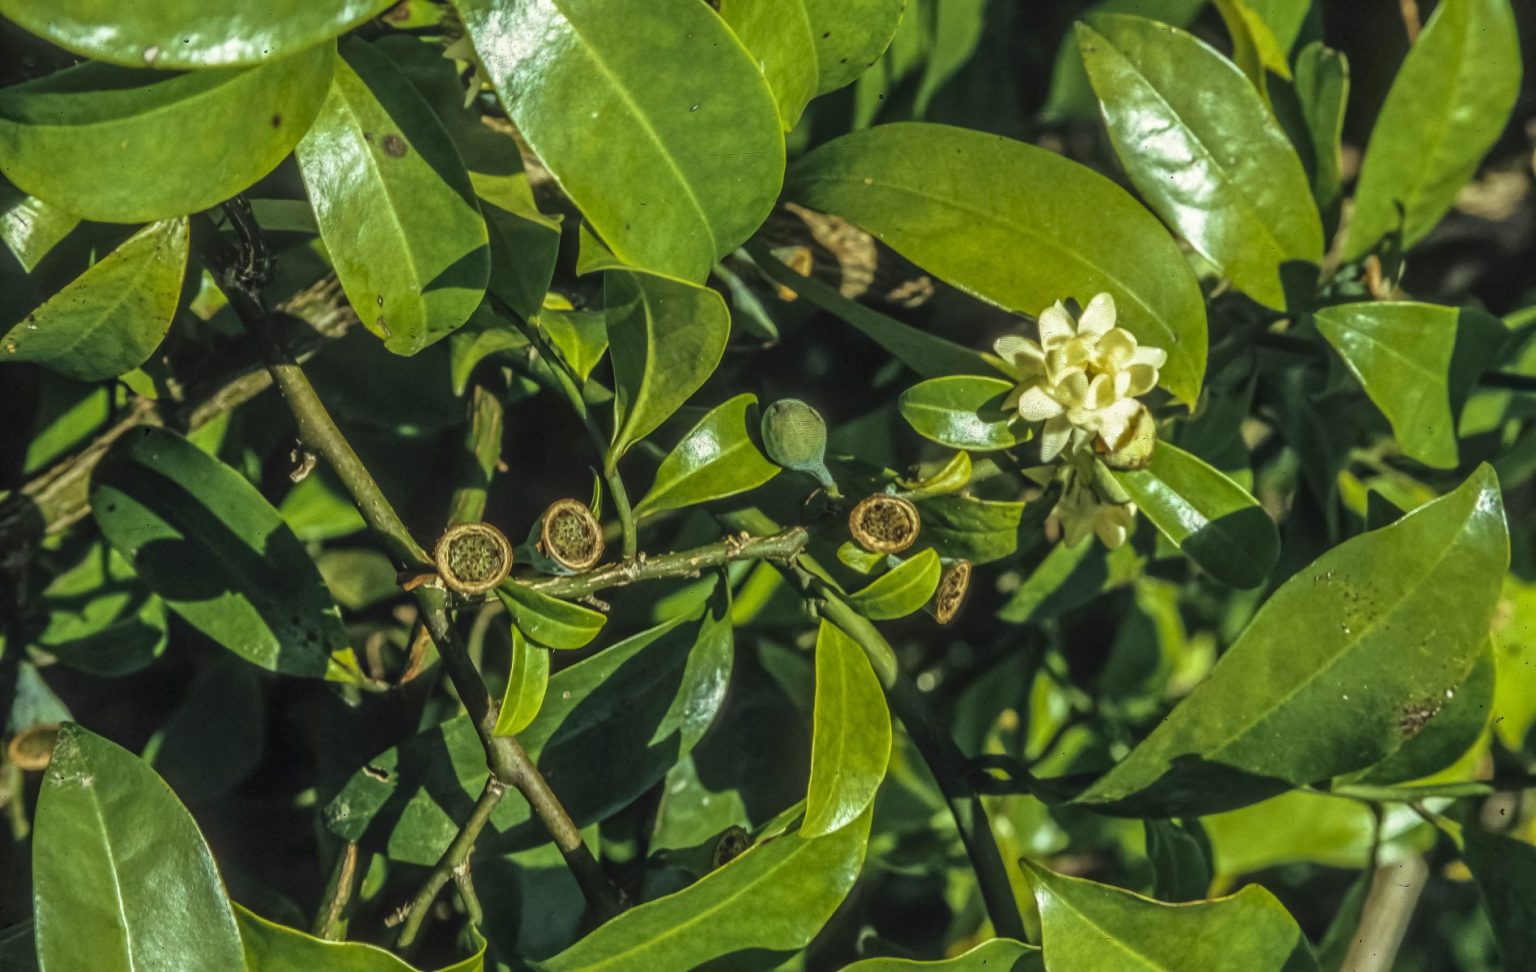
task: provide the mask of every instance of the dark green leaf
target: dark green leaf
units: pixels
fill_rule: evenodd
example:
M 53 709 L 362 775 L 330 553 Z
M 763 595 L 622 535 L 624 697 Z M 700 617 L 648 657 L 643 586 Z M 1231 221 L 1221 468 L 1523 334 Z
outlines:
M 199 68 L 255 64 L 302 51 L 347 31 L 391 6 L 391 0 L 246 0 L 234 4 L 206 3 L 196 0 L 158 0 L 154 3 L 104 6 L 97 0 L 0 0 L 0 14 L 52 43 L 86 57 L 128 67 Z
M 141 365 L 164 338 L 176 309 L 188 255 L 188 224 L 185 218 L 160 221 L 144 228 L 97 262 L 29 315 L 0 340 L 0 362 L 33 361 L 77 381 L 95 381 L 115 377 Z
M 807 104 L 818 92 L 818 49 L 806 9 L 806 0 L 721 0 L 718 8 L 721 16 L 757 61 L 775 96 L 783 128 L 787 131 L 794 128 Z
M 579 827 L 607 817 L 658 783 L 679 758 L 693 749 L 723 702 L 731 668 L 732 638 L 727 609 L 716 605 L 698 621 L 674 620 L 627 639 L 551 676 L 543 707 L 519 738 Z M 483 788 L 487 775 L 484 750 L 467 716 L 458 716 L 376 757 L 358 771 L 324 811 L 329 828 L 345 839 L 358 841 L 373 824 L 373 835 L 391 859 L 429 866 L 435 864 Z M 526 800 L 502 800 L 476 850 L 480 856 L 547 841 L 547 831 L 531 818 Z
M 1118 15 L 1095 18 L 1095 29 L 1080 24 L 1078 34 L 1082 55 L 1115 150 L 1133 183 L 1156 212 L 1249 296 L 1278 310 L 1286 307 L 1286 280 L 1299 287 L 1310 284 L 1323 251 L 1321 223 L 1299 158 L 1255 89 L 1231 62 L 1191 34 L 1147 19 Z
M 0 930 L 0 968 L 4 968 L 12 972 L 38 972 L 37 956 L 33 921 L 29 921 Z
M 544 215 L 536 208 L 526 172 L 519 171 L 508 175 L 490 175 L 472 171 L 470 175 L 488 229 L 492 270 L 487 288 L 526 320 L 539 313 L 554 273 L 561 233 L 559 221 Z
M 1198 394 L 1206 356 L 1205 312 L 1199 285 L 1177 245 L 1155 218 L 1110 180 L 1055 153 L 998 136 L 939 125 L 903 122 L 852 134 L 825 144 L 796 164 L 785 191 L 794 200 L 851 220 L 919 265 L 956 286 L 1004 308 L 1034 314 L 1062 299 L 1073 298 L 1083 305 L 1100 292 L 1112 293 L 1120 310 L 1119 324 L 1146 345 L 1165 349 L 1169 356 L 1160 378 L 1178 399 L 1193 405 Z
M 816 93 L 823 94 L 839 89 L 852 82 L 877 61 L 889 45 L 902 19 L 907 0 L 803 0 L 809 21 L 818 61 L 818 83 Z
M 784 145 L 773 95 L 751 56 L 719 18 L 696 0 L 567 0 L 496 2 L 489 0 L 454 0 L 475 49 L 512 121 L 610 249 L 626 263 L 689 281 L 703 281 L 715 261 L 738 246 L 765 219 L 778 193 L 784 165 Z
M 1536 952 L 1536 847 L 1522 841 L 1487 833 L 1473 823 L 1464 829 L 1463 858 L 1479 888 L 1506 968 L 1516 968 Z
M 1350 260 L 1363 256 L 1389 235 L 1401 231 L 1405 247 L 1421 239 L 1438 223 L 1502 130 L 1520 91 L 1522 71 L 1517 29 L 1508 0 L 1447 0 L 1438 5 L 1408 54 L 1377 117 L 1362 165 L 1343 258 Z
M 103 677 L 119 677 L 143 669 L 166 648 L 165 604 L 140 584 L 130 566 L 107 545 L 96 541 L 86 546 L 80 559 L 52 579 L 42 594 L 42 605 L 48 613 L 46 626 L 36 639 L 37 646 L 67 666 Z
M 616 463 L 632 445 L 656 429 L 706 381 L 720 361 L 729 338 L 730 320 L 723 298 L 712 289 L 648 273 L 611 270 L 605 276 L 605 308 L 615 384 L 615 434 L 607 462 Z
M 761 455 L 748 433 L 748 412 L 756 403 L 755 395 L 741 394 L 717 406 L 694 426 L 661 462 L 652 486 L 634 508 L 636 517 L 668 510 L 678 509 L 751 490 L 773 478 L 780 469 Z
M 216 864 L 190 815 L 163 781 L 128 751 L 71 723 L 61 729 L 38 800 L 33 847 L 33 892 L 40 967 L 48 970 L 123 969 L 240 969 L 244 967 L 239 931 Z
M 1332 226 L 1342 197 L 1341 146 L 1343 124 L 1350 86 L 1349 64 L 1344 55 L 1318 42 L 1309 45 L 1298 54 L 1294 74 L 1295 90 L 1305 121 L 1311 149 L 1311 179 L 1314 198 L 1320 210 L 1328 216 L 1328 225 Z
M 1262 585 L 1279 556 L 1280 542 L 1275 524 L 1254 498 L 1238 484 L 1193 455 L 1165 442 L 1158 442 L 1147 469 L 1112 473 L 1146 517 L 1176 546 L 1215 578 L 1240 589 Z
M 932 544 L 943 558 L 965 559 L 979 565 L 1001 560 L 1018 551 L 1022 544 L 1028 544 L 1038 533 L 1040 526 L 1035 517 L 1026 517 L 1026 503 L 1018 501 L 985 500 L 958 494 L 923 497 L 916 501 L 922 520 L 921 542 Z
M 1015 385 L 1005 379 L 963 375 L 926 380 L 906 390 L 898 400 L 901 414 L 917 433 L 938 443 L 958 449 L 985 451 L 1011 448 L 1028 440 L 1030 436 L 1029 425 L 1018 420 L 1017 413 L 1005 408 L 1005 400 Z
M 415 968 L 382 948 L 361 942 L 333 941 L 316 938 L 302 931 L 272 922 L 237 904 L 235 910 L 249 972 L 397 972 L 411 972 Z M 441 968 L 438 972 L 482 972 L 485 945 L 482 939 L 475 955 Z
M 142 427 L 123 436 L 95 469 L 90 496 L 92 512 L 107 539 L 132 565 L 146 585 L 199 631 L 255 664 L 276 672 L 350 682 L 361 679 L 337 610 L 311 559 L 278 514 L 244 478 L 172 432 Z
M 1458 462 L 1455 416 L 1470 384 L 1502 346 L 1508 333 L 1498 320 L 1480 311 L 1409 302 L 1369 302 L 1337 305 L 1319 310 L 1315 319 L 1318 329 L 1344 360 L 1372 400 L 1386 416 L 1406 455 L 1436 468 L 1454 468 Z
M 361 42 L 344 44 L 323 108 L 295 151 L 326 247 L 350 302 L 365 325 L 397 354 L 413 354 L 463 325 L 482 300 L 490 265 L 489 237 L 469 178 L 440 120 L 390 59 Z
M 601 612 L 539 592 L 521 584 L 506 583 L 497 589 L 498 595 L 511 613 L 518 628 L 537 644 L 555 649 L 577 649 L 586 646 L 601 630 L 607 619 Z
M 1050 93 L 1040 115 L 1044 121 L 1087 120 L 1097 116 L 1097 104 L 1073 32 L 1069 30 L 1059 45 L 1051 76 Z M 1177 27 L 1187 27 L 1206 6 L 1209 0 L 1101 0 L 1089 7 L 1082 16 L 1083 21 L 1093 24 L 1097 16 L 1105 14 L 1130 14 L 1149 18 Z
M 921 609 L 932 597 L 938 585 L 942 569 L 938 553 L 930 548 L 911 557 L 848 597 L 847 603 L 863 616 L 872 620 L 890 620 L 907 616 Z
M 1045 969 L 1040 949 L 1014 940 L 998 938 L 986 941 L 955 957 L 941 960 L 926 961 L 894 958 L 872 958 L 856 962 L 844 967 L 843 972 L 922 972 L 927 969 L 936 972 L 1041 972 Z
M 867 812 L 852 823 L 826 836 L 808 839 L 793 831 L 766 839 L 682 891 L 639 906 L 604 924 L 572 947 L 541 964 L 542 972 L 652 972 L 659 969 L 695 969 L 712 960 L 751 950 L 791 951 L 801 949 L 817 934 L 852 887 L 863 865 L 871 815 Z
M 1317 965 L 1305 936 L 1287 911 L 1268 890 L 1253 884 L 1228 897 L 1179 905 L 1164 904 L 1114 887 L 1056 874 L 1027 860 L 1021 862 L 1031 879 L 1040 913 L 1042 942 L 1051 972 L 1102 972 L 1107 969 L 1155 972 L 1251 972 L 1258 969 L 1316 972 Z
M 1213 857 L 1211 845 L 1198 819 L 1177 822 L 1152 818 L 1144 820 L 1147 859 L 1152 867 L 1154 879 L 1152 896 L 1160 901 L 1172 903 L 1193 901 L 1205 898 L 1209 892 L 1213 877 Z
M 224 796 L 251 775 L 263 756 L 264 715 L 261 680 L 256 670 L 232 654 L 216 654 L 200 667 L 176 708 L 170 712 L 145 749 L 142 756 L 182 799 L 197 802 Z
M 177 74 L 88 63 L 0 91 L 0 172 L 22 190 L 87 219 L 114 222 L 144 222 L 188 214 L 213 206 L 255 183 L 288 155 L 319 111 L 336 56 L 328 44 L 251 69 L 218 69 Z
M 1484 647 L 1510 552 L 1498 484 L 1490 467 L 1483 466 L 1455 491 L 1415 511 L 1393 525 L 1344 542 L 1295 575 L 1277 590 L 1211 672 L 1138 747 L 1077 799 L 1112 812 L 1159 815 L 1206 813 L 1237 807 L 1283 790 L 1370 766 L 1396 751 L 1416 732 L 1415 715 L 1461 683 Z
M 881 685 L 868 658 L 858 643 L 829 621 L 822 620 L 817 637 L 814 718 L 810 778 L 801 833 L 808 837 L 825 836 L 853 823 L 871 804 L 884 778 L 891 752 L 892 732 L 890 715 Z
M 549 681 L 550 652 L 527 639 L 515 624 L 511 630 L 512 647 L 509 673 L 494 732 L 497 736 L 514 736 L 521 732 L 534 720 L 543 704 Z

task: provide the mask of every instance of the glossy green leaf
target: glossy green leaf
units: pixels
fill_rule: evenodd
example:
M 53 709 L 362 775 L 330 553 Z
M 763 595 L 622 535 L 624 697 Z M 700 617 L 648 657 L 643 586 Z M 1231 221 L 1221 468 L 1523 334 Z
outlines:
M 901 413 L 912 428 L 928 439 L 953 448 L 980 451 L 1007 449 L 1027 441 L 1030 436 L 1029 425 L 1018 420 L 1017 413 L 1005 408 L 1005 401 L 1015 386 L 1005 379 L 964 375 L 925 380 L 903 392 L 898 402 Z
M 1081 54 L 1072 32 L 1068 30 L 1058 47 L 1050 82 L 1050 93 L 1040 113 L 1044 121 L 1086 120 L 1097 117 L 1097 102 L 1083 65 Z M 1082 17 L 1083 21 L 1093 25 L 1097 16 L 1108 14 L 1129 14 L 1149 18 L 1176 27 L 1187 27 L 1207 5 L 1210 0 L 1100 0 L 1087 8 Z
M 511 655 L 510 668 L 494 731 L 496 736 L 513 736 L 521 732 L 534 720 L 543 704 L 549 682 L 550 652 L 542 647 L 529 641 L 518 626 L 514 625 L 511 630 Z
M 0 362 L 31 361 L 78 381 L 96 381 L 115 377 L 141 365 L 165 337 L 176 309 L 188 255 L 188 224 L 185 218 L 161 221 L 145 227 L 95 264 L 31 313 L 0 340 Z
M 272 922 L 237 904 L 235 908 L 248 972 L 406 972 L 413 972 L 414 967 L 384 949 L 367 943 L 350 941 L 333 941 L 317 938 L 303 931 Z M 438 972 L 482 972 L 485 944 L 483 939 L 474 955 L 440 968 Z
M 938 585 L 942 569 L 938 553 L 930 547 L 904 561 L 847 598 L 847 603 L 863 616 L 872 620 L 891 620 L 907 616 L 921 609 L 932 597 Z
M 721 0 L 718 8 L 720 14 L 759 65 L 774 94 L 783 128 L 787 131 L 794 128 L 809 101 L 818 93 L 818 50 L 804 0 Z
M 1311 180 L 1314 199 L 1326 218 L 1327 225 L 1334 226 L 1342 195 L 1341 150 L 1343 126 L 1350 87 L 1349 62 L 1343 54 L 1316 42 L 1303 49 L 1297 58 L 1294 75 L 1295 90 L 1306 125 L 1311 151 Z
M 111 968 L 157 970 L 244 968 L 239 931 L 218 868 L 191 815 L 149 767 L 123 748 L 74 724 L 66 724 L 61 730 L 38 799 L 32 852 L 34 909 L 40 969 L 50 972 Z
M 792 290 L 815 305 L 845 321 L 916 373 L 927 378 L 956 374 L 995 376 L 998 368 L 989 356 L 887 316 L 873 309 L 841 295 L 837 288 L 796 272 L 777 259 L 765 245 L 755 242 L 747 244 L 746 249 L 766 276 L 775 283 Z
M 1394 753 L 1416 729 L 1404 721 L 1460 683 L 1483 649 L 1510 551 L 1497 479 L 1485 465 L 1455 491 L 1424 506 L 1390 526 L 1348 540 L 1294 575 L 1273 594 L 1207 677 L 1130 754 L 1076 799 L 1113 813 L 1183 815 L 1232 809 L 1295 786 L 1362 769 Z
M 1523 841 L 1484 832 L 1474 823 L 1464 829 L 1463 858 L 1481 892 L 1506 969 L 1517 967 L 1529 956 L 1536 953 L 1536 847 Z
M 166 647 L 165 603 L 144 588 L 129 565 L 106 544 L 95 541 L 85 547 L 82 556 L 50 581 L 42 593 L 41 604 L 47 612 L 47 624 L 37 637 L 35 645 L 67 666 L 107 678 L 124 676 L 147 667 Z
M 1299 41 L 1321 32 L 1320 5 L 1311 0 L 1245 0 L 1245 5 L 1266 25 L 1278 48 L 1282 53 L 1294 50 Z
M 1182 904 L 1164 904 L 1121 889 L 1054 873 L 1027 860 L 1021 862 L 1032 882 L 1040 914 L 1042 944 L 1051 972 L 1101 972 L 1108 969 L 1156 972 L 1251 972 L 1258 969 L 1316 972 L 1317 964 L 1305 935 L 1274 895 L 1260 885 L 1250 885 L 1228 897 Z
M 132 565 L 144 583 L 196 629 L 255 664 L 280 673 L 354 682 L 361 678 L 337 610 L 312 560 L 281 518 L 254 487 L 235 472 L 173 432 L 144 427 L 122 436 L 94 471 L 90 495 L 91 509 L 106 539 Z
M 469 177 L 443 126 L 431 108 L 389 58 L 359 41 L 343 45 L 323 108 L 295 151 L 323 239 L 348 299 L 364 324 L 396 354 L 413 354 L 463 325 L 482 300 L 490 267 L 489 237 Z
M 902 19 L 907 0 L 803 0 L 818 58 L 818 77 L 817 94 L 824 94 L 839 89 L 852 82 L 877 61 L 890 44 Z
M 87 219 L 111 222 L 146 222 L 205 210 L 245 189 L 272 170 L 293 149 L 320 109 L 336 55 L 328 44 L 251 69 L 218 69 L 177 74 L 88 63 L 0 91 L 0 173 L 24 191 Z
M 1446 0 L 1437 6 L 1398 72 L 1373 129 L 1362 164 L 1344 255 L 1346 261 L 1363 256 L 1389 235 L 1401 230 L 1405 247 L 1421 239 L 1438 223 L 1502 131 L 1521 89 L 1522 64 L 1517 29 L 1508 0 Z
M 795 164 L 785 192 L 797 202 L 847 218 L 926 269 L 963 290 L 1008 309 L 1034 314 L 1062 299 L 1073 298 L 1084 306 L 1099 292 L 1110 292 L 1118 304 L 1120 324 L 1146 345 L 1165 349 L 1170 357 L 1161 374 L 1163 385 L 1179 399 L 1192 405 L 1198 394 L 1206 356 L 1205 306 L 1196 280 L 1173 238 L 1130 195 L 1103 176 L 1047 150 L 994 135 L 940 125 L 903 122 L 854 133 L 825 144 Z
M 9 248 L 25 271 L 32 272 L 46 255 L 80 223 L 78 217 L 58 207 L 31 196 L 0 180 L 0 240 Z
M 1453 468 L 1459 463 L 1455 417 L 1468 387 L 1499 350 L 1508 334 L 1498 320 L 1480 311 L 1409 302 L 1372 302 L 1336 305 L 1320 310 L 1315 317 L 1316 327 L 1340 355 L 1377 407 L 1385 414 L 1405 454 L 1435 468 Z
M 553 276 L 558 255 L 561 231 L 559 222 L 537 210 L 526 173 L 521 171 L 503 176 L 471 171 L 470 175 L 487 227 L 490 245 L 491 273 L 486 288 L 527 320 L 539 313 Z
M 891 753 L 892 735 L 891 718 L 881 685 L 863 649 L 837 626 L 823 619 L 819 629 L 815 654 L 815 693 L 810 778 L 801 833 L 809 837 L 825 836 L 853 823 L 871 805 L 884 778 Z
M 1176 546 L 1219 581 L 1244 589 L 1262 585 L 1278 558 L 1280 547 L 1278 529 L 1254 497 L 1238 484 L 1197 457 L 1166 442 L 1158 442 L 1147 468 L 1135 471 L 1116 471 L 1112 473 L 1144 515 Z
M 1274 74 L 1285 80 L 1290 80 L 1291 74 L 1286 52 L 1262 15 L 1245 0 L 1212 0 L 1232 40 L 1233 60 L 1251 82 L 1255 90 L 1267 101 L 1268 74 Z
M 755 395 L 741 394 L 712 409 L 696 424 L 661 462 L 651 488 L 633 509 L 637 517 L 669 510 L 678 509 L 751 490 L 773 478 L 780 468 L 763 457 L 754 444 L 748 432 L 749 412 L 756 404 Z
M 1034 972 L 1045 969 L 1040 949 L 1011 939 L 998 938 L 986 941 L 953 958 L 928 961 L 898 958 L 874 958 L 858 961 L 844 967 L 842 972 L 922 972 L 927 969 L 936 972 Z
M 92 59 L 135 68 L 191 69 L 257 64 L 304 50 L 349 30 L 391 6 L 391 0 L 253 0 L 234 4 L 206 3 L 201 0 L 169 0 L 104 8 L 98 0 L 0 0 L 0 15 L 62 48 Z
M 795 951 L 808 944 L 847 895 L 862 869 L 871 818 L 868 812 L 841 829 L 822 837 L 808 838 L 794 831 L 761 841 L 738 857 L 679 892 L 642 904 L 603 924 L 572 947 L 541 964 L 543 972 L 653 972 L 658 969 L 690 969 L 746 951 Z
M 497 589 L 498 595 L 511 613 L 515 623 L 534 643 L 555 649 L 577 649 L 586 646 L 600 632 L 607 620 L 605 615 L 592 609 L 536 591 L 522 584 L 506 583 Z
M 647 273 L 612 270 L 605 274 L 604 294 L 615 386 L 615 433 L 608 460 L 610 466 L 676 411 L 710 376 L 721 359 L 729 337 L 730 319 L 723 298 L 713 289 Z
M 537 319 L 539 325 L 580 380 L 585 381 L 607 351 L 609 346 L 606 315 L 601 311 L 545 308 L 538 312 Z
M 1302 164 L 1255 88 L 1230 61 L 1191 34 L 1147 19 L 1118 15 L 1096 18 L 1094 29 L 1080 24 L 1077 39 L 1113 145 L 1132 182 L 1157 213 L 1250 297 L 1278 310 L 1286 306 L 1286 281 L 1298 287 L 1310 284 L 1323 251 L 1321 223 Z
M 920 542 L 933 545 L 942 558 L 965 559 L 980 565 L 1004 559 L 1038 536 L 1046 510 L 1041 509 L 1039 518 L 1026 513 L 1027 505 L 1020 501 L 984 500 L 960 494 L 923 497 L 916 501 L 922 520 Z
M 679 759 L 694 748 L 721 708 L 732 665 L 732 635 L 728 607 L 717 600 L 701 618 L 674 620 L 631 637 L 551 676 L 542 709 L 518 737 L 579 827 L 604 819 L 654 786 Z M 435 864 L 483 788 L 487 775 L 484 750 L 467 716 L 457 716 L 372 759 L 353 776 L 324 811 L 327 826 L 342 839 L 359 840 L 368 834 L 392 859 L 427 866 Z M 502 800 L 475 851 L 479 856 L 547 842 L 547 831 L 531 816 L 526 800 Z
M 625 263 L 690 281 L 703 281 L 715 261 L 738 246 L 767 217 L 780 188 L 784 163 L 783 139 L 772 91 L 752 58 L 716 14 L 694 0 L 454 0 L 472 43 L 512 121 L 609 248 Z

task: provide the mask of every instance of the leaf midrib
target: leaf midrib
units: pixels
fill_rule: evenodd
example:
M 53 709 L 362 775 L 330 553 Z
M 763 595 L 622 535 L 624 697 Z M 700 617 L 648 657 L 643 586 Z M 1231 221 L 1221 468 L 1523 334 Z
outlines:
M 83 782 L 81 787 L 89 791 L 88 803 L 99 825 L 99 830 L 112 881 L 112 889 L 123 933 L 123 948 L 130 972 L 139 968 L 134 958 L 132 943 L 132 933 L 126 909 L 126 902 L 118 872 L 118 866 L 104 815 L 94 786 L 86 786 Z

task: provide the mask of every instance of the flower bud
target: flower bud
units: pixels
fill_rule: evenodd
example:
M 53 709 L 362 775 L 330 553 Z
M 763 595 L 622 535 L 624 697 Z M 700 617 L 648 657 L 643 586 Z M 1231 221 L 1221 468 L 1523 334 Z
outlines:
M 1106 466 L 1116 470 L 1129 471 L 1143 469 L 1150 463 L 1157 441 L 1156 423 L 1149 411 L 1143 405 L 1135 419 L 1130 422 L 1117 440 L 1107 442 L 1102 433 L 1094 440 L 1094 448 Z
M 538 551 L 566 571 L 579 572 L 589 569 L 600 561 L 605 548 L 602 528 L 587 505 L 575 499 L 561 499 L 550 505 L 542 516 Z
M 440 538 L 434 548 L 433 557 L 439 575 L 448 588 L 461 594 L 469 595 L 485 593 L 499 585 L 509 574 L 514 558 L 510 543 L 498 529 L 484 522 L 471 522 L 452 527 Z
M 886 554 L 899 553 L 911 547 L 920 533 L 921 521 L 917 508 L 907 499 L 889 494 L 875 494 L 862 499 L 849 514 L 849 529 L 854 539 L 867 550 Z

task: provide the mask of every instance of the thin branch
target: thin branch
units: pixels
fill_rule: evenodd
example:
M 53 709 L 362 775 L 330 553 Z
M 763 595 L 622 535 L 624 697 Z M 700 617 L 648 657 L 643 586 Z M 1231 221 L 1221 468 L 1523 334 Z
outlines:
M 388 925 L 402 925 L 396 946 L 402 949 L 408 948 L 414 941 L 431 906 L 442 889 L 460 870 L 466 868 L 475 843 L 506 792 L 506 786 L 495 777 L 490 776 L 470 815 L 414 897 L 387 921 Z
M 314 921 L 313 932 L 317 937 L 329 940 L 339 940 L 342 936 L 342 926 L 345 911 L 355 890 L 357 878 L 358 846 L 355 841 L 348 841 L 343 846 L 334 864 L 322 899 L 323 904 Z
M 612 564 L 587 573 L 562 577 L 544 577 L 516 580 L 511 582 L 552 596 L 578 600 L 604 589 L 645 581 L 694 576 L 736 561 L 759 560 L 787 563 L 799 555 L 808 542 L 809 534 L 803 527 L 794 527 L 763 537 L 735 536 L 690 550 Z

